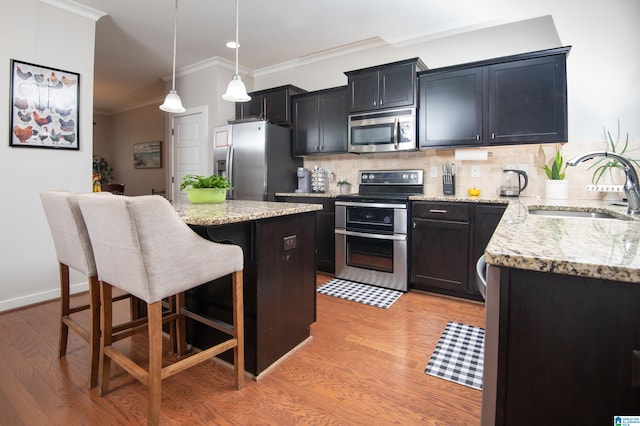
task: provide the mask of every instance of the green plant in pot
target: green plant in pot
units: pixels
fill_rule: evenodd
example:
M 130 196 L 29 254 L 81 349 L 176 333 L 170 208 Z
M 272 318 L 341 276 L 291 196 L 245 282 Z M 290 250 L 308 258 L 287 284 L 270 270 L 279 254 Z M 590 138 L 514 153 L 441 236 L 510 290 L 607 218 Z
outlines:
M 627 133 L 623 143 L 620 139 L 620 124 L 618 119 L 617 136 L 615 142 L 610 132 L 603 125 L 603 132 L 602 136 L 606 146 L 606 151 L 622 156 L 637 167 L 640 167 L 639 161 L 630 157 L 630 153 L 639 149 L 630 149 L 629 134 Z M 624 171 L 624 167 L 617 159 L 609 157 L 601 157 L 590 166 L 588 170 L 593 170 L 592 183 L 597 185 L 604 176 L 608 173 L 612 183 L 616 183 L 616 179 L 613 175 L 614 169 Z M 621 185 L 624 181 L 624 173 L 620 173 Z
M 566 172 L 568 165 L 564 160 L 560 150 L 558 149 L 553 159 L 549 165 L 544 165 L 543 168 L 547 177 L 547 180 L 545 184 L 545 198 L 550 199 L 568 199 L 568 182 L 566 179 Z
M 221 203 L 225 201 L 227 190 L 232 189 L 229 179 L 226 177 L 214 174 L 210 176 L 197 175 L 193 174 L 189 174 L 184 176 L 179 190 L 187 189 L 187 197 L 190 202 L 195 204 L 210 203 Z
M 341 193 L 343 194 L 350 193 L 351 183 L 346 180 L 340 180 L 336 182 L 336 184 L 339 188 Z
M 97 183 L 104 184 L 109 183 L 114 178 L 113 173 L 113 168 L 109 164 L 105 158 L 97 156 L 93 156 L 93 173 L 97 174 L 100 176 Z

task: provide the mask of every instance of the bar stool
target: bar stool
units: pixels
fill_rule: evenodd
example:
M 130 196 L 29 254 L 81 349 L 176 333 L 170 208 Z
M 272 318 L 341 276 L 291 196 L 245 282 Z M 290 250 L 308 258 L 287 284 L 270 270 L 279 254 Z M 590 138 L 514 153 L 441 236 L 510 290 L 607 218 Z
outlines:
M 123 196 L 97 197 L 88 194 L 79 196 L 79 204 L 85 220 L 95 255 L 101 293 L 102 336 L 100 350 L 99 392 L 101 396 L 108 392 L 111 360 L 149 388 L 148 423 L 154 425 L 159 423 L 161 395 L 161 380 L 233 348 L 235 385 L 238 390 L 244 385 L 243 254 L 239 246 L 215 243 L 202 238 L 189 228 L 166 199 L 157 195 L 130 197 Z M 148 314 L 149 361 L 147 370 L 112 345 L 111 332 L 112 311 L 111 294 L 113 286 L 119 288 L 146 302 Z M 200 316 L 184 308 L 184 291 L 228 275 L 232 277 L 233 324 L 222 324 Z M 191 355 L 163 368 L 162 363 L 162 322 L 175 321 L 178 355 L 184 355 L 185 347 L 185 316 L 229 334 L 228 339 L 212 347 Z M 177 311 L 162 319 L 162 299 L 176 295 Z
M 89 343 L 89 387 L 94 388 L 98 383 L 99 345 L 100 341 L 99 290 L 96 266 L 88 233 L 77 200 L 77 195 L 67 191 L 51 191 L 39 193 L 53 239 L 59 267 L 61 302 L 59 348 L 59 357 L 66 356 L 69 328 Z M 90 303 L 71 307 L 70 304 L 69 268 L 79 271 L 87 276 L 89 289 Z M 85 310 L 90 310 L 89 325 L 71 316 Z M 116 329 L 116 333 L 141 323 L 141 321 L 120 326 Z M 114 301 L 130 298 L 131 294 L 123 294 L 116 297 Z

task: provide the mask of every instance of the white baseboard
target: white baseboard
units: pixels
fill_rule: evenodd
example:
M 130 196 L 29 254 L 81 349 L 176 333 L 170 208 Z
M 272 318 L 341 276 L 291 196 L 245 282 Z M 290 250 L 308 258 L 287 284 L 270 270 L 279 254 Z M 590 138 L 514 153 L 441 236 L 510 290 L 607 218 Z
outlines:
M 21 296 L 13 299 L 4 300 L 0 301 L 0 312 L 2 312 L 35 304 L 55 299 L 60 298 L 60 289 L 58 288 L 44 292 Z M 80 283 L 70 285 L 70 290 L 71 294 L 75 294 L 88 291 L 88 283 L 85 281 Z

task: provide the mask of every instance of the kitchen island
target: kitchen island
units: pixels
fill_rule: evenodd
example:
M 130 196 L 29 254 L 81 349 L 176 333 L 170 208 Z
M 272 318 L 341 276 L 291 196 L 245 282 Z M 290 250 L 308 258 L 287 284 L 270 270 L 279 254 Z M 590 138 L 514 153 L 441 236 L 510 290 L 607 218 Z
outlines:
M 237 244 L 244 250 L 244 274 L 245 370 L 257 378 L 283 357 L 310 337 L 310 327 L 316 317 L 315 254 L 315 215 L 322 205 L 228 200 L 220 204 L 173 204 L 179 215 L 196 233 L 212 241 Z M 231 323 L 231 281 L 228 276 L 188 291 L 184 300 L 188 309 L 217 321 Z M 187 319 L 187 341 L 198 348 L 206 348 L 223 339 L 224 335 L 216 330 Z M 233 357 L 232 351 L 227 351 L 219 357 L 232 363 Z
M 640 238 L 640 219 L 626 215 L 626 208 L 598 201 L 571 201 L 548 204 L 544 200 L 521 198 L 510 202 L 485 251 L 486 262 L 490 265 L 487 277 L 485 355 L 482 425 L 527 425 L 554 424 L 567 419 L 576 424 L 612 424 L 615 416 L 640 415 L 640 256 L 638 249 Z M 576 212 L 596 212 L 609 218 L 576 217 Z M 532 210 L 556 210 L 557 217 L 533 214 Z

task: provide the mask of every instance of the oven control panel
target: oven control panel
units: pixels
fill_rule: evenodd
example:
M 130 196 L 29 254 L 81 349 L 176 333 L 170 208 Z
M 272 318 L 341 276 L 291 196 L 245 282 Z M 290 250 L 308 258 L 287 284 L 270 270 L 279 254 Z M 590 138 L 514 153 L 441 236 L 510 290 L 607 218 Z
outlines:
M 362 185 L 373 184 L 378 185 L 382 184 L 395 185 L 422 185 L 423 181 L 424 171 L 417 169 L 415 170 L 390 170 L 382 171 L 378 170 L 372 171 L 359 171 L 359 184 Z

